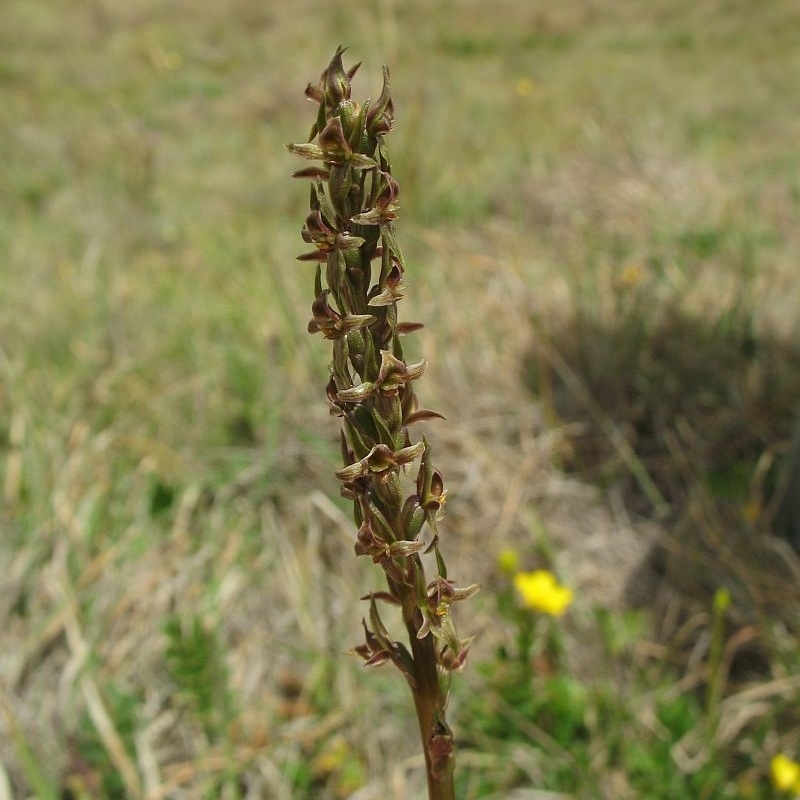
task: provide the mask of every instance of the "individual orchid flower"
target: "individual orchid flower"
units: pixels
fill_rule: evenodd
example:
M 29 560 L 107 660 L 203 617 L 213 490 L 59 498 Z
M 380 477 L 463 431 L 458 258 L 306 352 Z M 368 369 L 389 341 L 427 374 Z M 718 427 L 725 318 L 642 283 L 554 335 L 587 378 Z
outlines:
M 308 324 L 308 333 L 314 333 L 321 332 L 326 339 L 335 339 L 345 336 L 349 333 L 365 326 L 375 319 L 373 315 L 342 315 L 335 311 L 328 302 L 329 290 L 324 290 L 315 300 L 312 304 L 312 318 Z

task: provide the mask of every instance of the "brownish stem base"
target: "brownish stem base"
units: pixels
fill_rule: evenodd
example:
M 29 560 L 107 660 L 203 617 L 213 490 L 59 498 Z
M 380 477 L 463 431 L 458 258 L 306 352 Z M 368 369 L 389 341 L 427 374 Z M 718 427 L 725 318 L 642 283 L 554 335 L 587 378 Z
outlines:
M 412 617 L 406 622 L 414 663 L 414 675 L 416 687 L 412 689 L 425 759 L 429 800 L 455 800 L 454 779 L 454 757 L 452 753 L 441 753 L 438 745 L 452 744 L 445 720 L 446 700 L 439 678 L 436 660 L 435 639 L 431 633 L 419 640 L 416 634 L 422 619 Z

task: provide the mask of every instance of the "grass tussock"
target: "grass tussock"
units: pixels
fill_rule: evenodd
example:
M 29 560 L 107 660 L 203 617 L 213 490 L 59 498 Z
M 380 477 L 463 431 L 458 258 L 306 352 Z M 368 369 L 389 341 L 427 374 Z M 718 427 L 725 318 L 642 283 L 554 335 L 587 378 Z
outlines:
M 390 64 L 397 109 L 392 166 L 401 184 L 409 318 L 431 321 L 408 349 L 438 365 L 426 386 L 426 402 L 450 418 L 434 430 L 437 462 L 448 480 L 449 571 L 484 583 L 466 627 L 480 634 L 450 712 L 458 731 L 459 797 L 724 798 L 776 799 L 772 758 L 798 760 L 797 556 L 775 529 L 797 407 L 798 211 L 795 81 L 800 51 L 795 3 L 702 2 L 683 9 L 672 3 L 443 4 L 381 2 L 355 12 L 310 0 L 286 6 L 231 0 L 215 5 L 88 2 L 77 8 L 9 0 L 0 29 L 0 297 L 0 627 L 0 798 L 421 798 L 425 781 L 400 685 L 342 655 L 359 640 L 361 566 L 352 556 L 352 523 L 335 493 L 338 442 L 316 389 L 326 358 L 306 335 L 308 273 L 294 262 L 303 203 L 286 177 L 296 165 L 283 149 L 309 117 L 298 91 L 341 42 L 356 60 Z M 552 569 L 576 596 L 560 619 L 524 616 L 495 557 L 511 547 L 525 569 Z M 521 649 L 519 632 L 532 624 L 537 644 Z

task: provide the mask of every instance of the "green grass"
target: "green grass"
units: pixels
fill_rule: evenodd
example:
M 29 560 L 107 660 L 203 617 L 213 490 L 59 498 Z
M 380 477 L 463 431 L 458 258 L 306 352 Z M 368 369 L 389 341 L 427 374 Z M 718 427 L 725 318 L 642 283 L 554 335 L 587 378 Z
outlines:
M 313 286 L 311 269 L 295 261 L 307 198 L 283 145 L 306 136 L 313 110 L 301 94 L 341 42 L 362 66 L 361 94 L 378 94 L 381 62 L 391 66 L 398 124 L 388 141 L 403 194 L 398 233 L 409 263 L 407 317 L 427 323 L 408 350 L 431 361 L 420 396 L 449 419 L 430 432 L 452 491 L 443 531 L 454 577 L 485 584 L 462 628 L 479 633 L 468 672 L 453 682 L 462 800 L 536 789 L 576 798 L 771 798 L 768 762 L 779 751 L 798 759 L 797 559 L 769 537 L 770 497 L 796 416 L 800 164 L 796 148 L 800 18 L 793 2 L 559 2 L 323 4 L 149 2 L 64 4 L 7 0 L 0 29 L 0 555 L 0 800 L 11 797 L 117 798 L 139 785 L 142 797 L 422 798 L 423 777 L 403 685 L 388 673 L 368 674 L 344 652 L 359 640 L 360 601 L 377 577 L 352 557 L 352 525 L 336 493 L 337 433 L 324 405 L 327 350 L 305 332 Z M 516 618 L 499 610 L 495 555 L 511 545 L 531 564 L 554 566 L 577 594 L 576 606 L 560 624 L 566 654 L 555 670 L 504 683 Z M 666 589 L 637 599 L 604 591 L 619 574 L 636 581 L 628 556 L 658 524 L 677 550 L 656 555 Z M 717 677 L 708 669 L 712 598 L 721 584 L 734 596 Z M 669 513 L 654 523 L 647 479 L 669 503 Z M 710 714 L 704 684 L 721 681 L 721 698 Z M 702 566 L 671 574 L 688 551 Z

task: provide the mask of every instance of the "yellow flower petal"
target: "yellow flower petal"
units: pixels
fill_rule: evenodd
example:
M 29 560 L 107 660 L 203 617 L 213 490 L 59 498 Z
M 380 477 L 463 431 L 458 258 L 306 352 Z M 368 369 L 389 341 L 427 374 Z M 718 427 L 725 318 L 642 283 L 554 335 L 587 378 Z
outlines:
M 554 616 L 561 616 L 573 600 L 572 590 L 559 584 L 556 578 L 551 572 L 544 570 L 538 570 L 533 572 L 517 573 L 514 578 L 514 584 L 521 598 L 523 604 L 528 608 Z
M 800 765 L 783 754 L 778 754 L 771 759 L 770 766 L 771 776 L 773 784 L 779 791 L 791 791 L 796 793 L 800 793 Z

